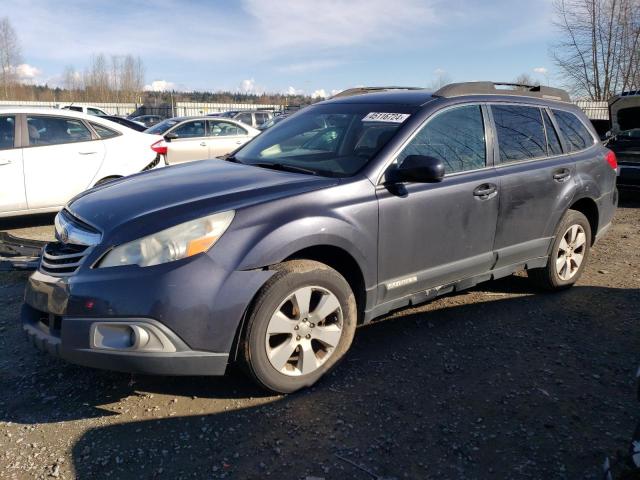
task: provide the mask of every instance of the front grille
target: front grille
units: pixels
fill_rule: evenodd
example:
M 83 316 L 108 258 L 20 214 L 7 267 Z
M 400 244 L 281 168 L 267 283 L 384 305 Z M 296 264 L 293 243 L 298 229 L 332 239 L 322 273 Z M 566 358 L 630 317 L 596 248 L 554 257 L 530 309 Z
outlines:
M 65 276 L 73 274 L 78 268 L 89 251 L 89 247 L 83 245 L 67 244 L 59 242 L 53 242 L 46 245 L 43 251 L 40 268 L 44 272 L 56 276 Z

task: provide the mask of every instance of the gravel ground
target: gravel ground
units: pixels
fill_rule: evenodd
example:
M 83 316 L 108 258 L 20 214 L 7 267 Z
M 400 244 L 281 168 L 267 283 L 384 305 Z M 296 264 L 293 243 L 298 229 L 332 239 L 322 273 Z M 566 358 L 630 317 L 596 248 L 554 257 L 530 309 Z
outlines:
M 601 478 L 600 467 L 605 456 L 627 449 L 638 415 L 634 374 L 640 360 L 638 313 L 640 306 L 640 197 L 623 197 L 613 228 L 595 249 L 580 283 L 571 290 L 555 294 L 542 294 L 531 289 L 525 276 L 514 276 L 396 314 L 359 330 L 350 353 L 336 371 L 312 389 L 289 396 L 266 396 L 236 372 L 222 378 L 165 378 L 124 375 L 72 366 L 34 351 L 20 332 L 18 315 L 26 273 L 0 273 L 0 478 L 183 478 L 392 479 Z M 15 223 L 6 227 L 33 238 L 43 238 L 51 234 L 51 227 L 28 228 L 28 224 Z

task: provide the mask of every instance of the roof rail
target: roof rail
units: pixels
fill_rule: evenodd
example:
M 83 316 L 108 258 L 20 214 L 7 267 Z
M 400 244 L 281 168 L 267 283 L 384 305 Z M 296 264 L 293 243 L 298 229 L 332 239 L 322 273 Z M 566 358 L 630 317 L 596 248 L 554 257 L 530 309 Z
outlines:
M 421 90 L 424 88 L 418 87 L 413 87 L 391 86 L 381 86 L 379 87 L 357 87 L 344 90 L 332 96 L 331 98 L 336 98 L 345 97 L 364 94 L 384 91 L 393 90 Z
M 570 102 L 569 94 L 564 90 L 558 88 L 536 85 L 535 86 L 515 83 L 483 82 L 465 82 L 448 84 L 436 91 L 433 95 L 441 97 L 452 97 L 468 95 L 504 95 L 527 96 L 566 102 Z

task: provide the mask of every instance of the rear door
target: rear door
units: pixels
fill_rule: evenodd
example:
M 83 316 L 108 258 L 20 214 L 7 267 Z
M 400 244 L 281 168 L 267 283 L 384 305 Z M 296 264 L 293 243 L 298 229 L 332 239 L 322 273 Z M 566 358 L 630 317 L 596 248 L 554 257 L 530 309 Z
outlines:
M 218 120 L 208 120 L 208 130 L 209 158 L 213 159 L 231 152 L 248 141 L 250 138 L 248 131 L 235 123 Z
M 498 257 L 495 269 L 506 268 L 534 258 L 541 259 L 546 256 L 556 225 L 572 199 L 575 188 L 575 163 L 573 157 L 563 152 L 556 125 L 548 109 L 532 105 L 505 104 L 491 104 L 492 117 L 497 137 L 496 168 L 498 183 L 501 194 L 500 207 L 494 247 Z
M 178 135 L 168 143 L 167 160 L 168 164 L 174 164 L 197 160 L 209 159 L 209 149 L 206 131 L 206 120 L 192 120 L 181 123 L 166 133 Z
M 449 107 L 433 115 L 401 151 L 394 163 L 399 166 L 408 155 L 425 155 L 441 159 L 445 166 L 445 178 L 439 183 L 407 183 L 400 185 L 378 184 L 376 191 L 379 202 L 379 275 L 378 300 L 382 303 L 417 292 L 488 272 L 494 261 L 493 246 L 499 203 L 499 198 L 491 155 L 491 138 L 486 109 L 477 104 Z
M 63 206 L 72 197 L 88 188 L 103 162 L 105 153 L 103 142 L 96 137 L 82 120 L 69 117 L 49 115 L 32 115 L 26 114 L 22 132 L 27 132 L 28 143 L 23 152 L 26 198 L 29 209 Z
M 16 115 L 0 115 L 0 213 L 25 210 L 27 207 L 24 183 L 23 158 L 23 152 L 20 146 L 20 129 L 15 126 L 20 124 Z

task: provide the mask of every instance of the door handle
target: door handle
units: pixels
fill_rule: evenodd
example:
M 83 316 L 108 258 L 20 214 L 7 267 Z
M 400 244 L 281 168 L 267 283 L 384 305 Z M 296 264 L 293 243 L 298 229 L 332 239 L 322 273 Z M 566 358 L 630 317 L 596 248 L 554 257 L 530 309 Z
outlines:
M 98 153 L 95 151 L 91 151 L 89 152 L 78 152 L 80 156 L 81 155 L 90 155 Z
M 206 147 L 207 145 L 207 143 L 203 141 L 203 142 L 200 143 L 200 146 Z
M 8 160 L 0 160 L 0 166 L 2 166 L 12 164 L 12 161 L 7 159 Z
M 497 194 L 497 186 L 493 184 L 487 183 L 486 184 L 482 184 L 475 188 L 473 192 L 474 196 L 482 200 L 486 200 L 495 197 Z
M 242 140 L 238 140 L 239 141 L 235 141 L 237 142 L 235 143 L 239 145 L 243 143 Z
M 553 174 L 553 178 L 554 180 L 559 182 L 563 182 L 570 178 L 571 172 L 570 174 L 570 170 L 566 168 L 556 170 Z

